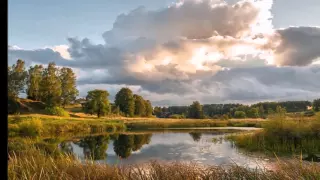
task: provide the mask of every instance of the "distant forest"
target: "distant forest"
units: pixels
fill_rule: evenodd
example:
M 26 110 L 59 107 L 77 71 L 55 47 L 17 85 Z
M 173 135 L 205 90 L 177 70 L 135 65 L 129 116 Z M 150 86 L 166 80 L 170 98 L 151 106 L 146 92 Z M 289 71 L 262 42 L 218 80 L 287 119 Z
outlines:
M 280 108 L 288 113 L 302 113 L 306 116 L 312 116 L 314 111 L 319 111 L 320 99 L 317 99 L 312 102 L 308 101 L 295 101 L 273 102 L 261 102 L 254 104 L 250 105 L 236 104 L 208 104 L 200 105 L 200 103 L 196 101 L 190 106 L 178 106 L 160 107 L 156 106 L 154 109 L 154 113 L 157 117 L 164 118 L 170 118 L 168 117 L 177 118 L 185 118 L 191 115 L 190 112 L 190 107 L 193 107 L 199 111 L 198 118 L 228 119 L 231 118 L 265 118 L 269 115 L 276 113 Z

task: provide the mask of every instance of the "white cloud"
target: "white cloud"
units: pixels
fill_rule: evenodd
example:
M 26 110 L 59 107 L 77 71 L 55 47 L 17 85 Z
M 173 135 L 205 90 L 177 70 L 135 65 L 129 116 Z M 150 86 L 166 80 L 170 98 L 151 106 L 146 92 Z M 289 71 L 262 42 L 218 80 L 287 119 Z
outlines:
M 57 45 L 59 46 L 55 46 L 51 48 L 53 51 L 60 53 L 61 56 L 65 59 L 70 60 L 71 58 L 69 51 L 68 53 L 68 48 L 70 48 L 66 45 Z

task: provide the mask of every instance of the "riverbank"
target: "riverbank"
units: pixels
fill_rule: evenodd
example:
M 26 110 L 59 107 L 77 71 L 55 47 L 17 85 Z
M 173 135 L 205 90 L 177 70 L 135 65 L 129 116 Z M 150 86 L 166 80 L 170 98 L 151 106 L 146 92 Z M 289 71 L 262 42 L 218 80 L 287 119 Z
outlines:
M 226 120 L 200 119 L 171 119 L 149 118 L 105 118 L 83 117 L 82 118 L 76 117 L 63 117 L 46 115 L 36 114 L 29 115 L 12 115 L 8 116 L 9 137 L 20 136 L 45 136 L 53 134 L 57 135 L 71 133 L 92 133 L 117 132 L 143 130 L 176 128 L 200 128 L 223 127 L 262 127 L 260 126 L 268 120 L 256 119 L 248 119 Z

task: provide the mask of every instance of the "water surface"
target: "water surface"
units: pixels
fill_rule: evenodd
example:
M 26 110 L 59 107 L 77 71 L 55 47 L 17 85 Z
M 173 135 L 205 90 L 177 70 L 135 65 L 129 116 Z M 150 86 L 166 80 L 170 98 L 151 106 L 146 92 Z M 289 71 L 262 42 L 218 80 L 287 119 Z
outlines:
M 92 136 L 83 137 L 78 139 L 61 143 L 60 146 L 64 151 L 68 151 L 74 153 L 81 160 L 85 160 L 86 158 L 90 158 L 100 163 L 115 164 L 130 164 L 147 162 L 151 160 L 168 161 L 182 161 L 198 163 L 208 165 L 225 165 L 236 164 L 242 166 L 246 166 L 250 168 L 255 168 L 258 166 L 267 166 L 269 160 L 260 158 L 255 155 L 244 154 L 235 147 L 233 143 L 224 139 L 226 134 L 239 132 L 239 129 L 231 129 L 221 128 L 219 129 L 205 129 L 191 130 L 180 132 L 155 132 L 141 133 L 119 134 Z M 246 129 L 240 128 L 240 130 L 252 130 L 250 129 Z

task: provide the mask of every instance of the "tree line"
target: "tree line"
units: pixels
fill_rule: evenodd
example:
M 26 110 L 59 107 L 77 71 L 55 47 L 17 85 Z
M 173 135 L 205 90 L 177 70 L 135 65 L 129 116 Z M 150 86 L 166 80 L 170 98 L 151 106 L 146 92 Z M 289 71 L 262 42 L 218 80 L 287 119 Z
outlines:
M 160 107 L 158 106 L 154 107 L 154 113 L 157 117 L 162 118 L 190 118 L 201 119 L 205 118 L 216 119 L 242 118 L 264 118 L 277 112 L 277 108 L 282 108 L 289 113 L 304 112 L 305 115 L 313 115 L 314 112 L 320 111 L 320 99 L 316 99 L 312 102 L 308 101 L 296 101 L 274 102 L 261 102 L 254 104 L 250 105 L 236 104 L 207 104 L 201 105 L 198 101 L 194 101 L 191 106 L 178 106 Z M 312 107 L 312 111 L 307 108 Z
M 119 115 L 130 117 L 151 117 L 153 112 L 153 108 L 149 100 L 145 100 L 142 96 L 135 94 L 128 88 L 124 87 L 116 94 L 114 103 L 110 104 L 108 99 L 109 93 L 105 90 L 100 90 L 96 89 L 96 90 L 89 91 L 83 104 L 83 108 L 86 113 L 92 114 L 96 114 L 98 117 L 110 114 L 114 114 Z

